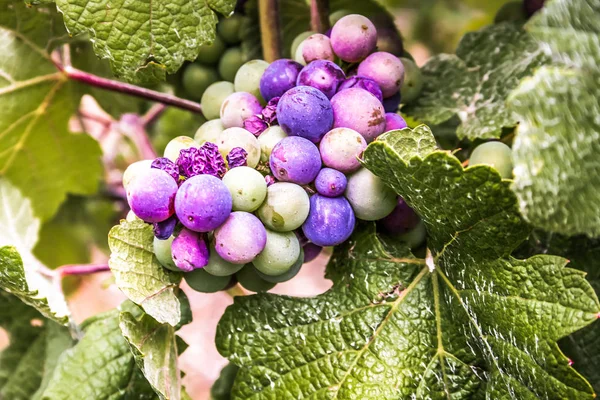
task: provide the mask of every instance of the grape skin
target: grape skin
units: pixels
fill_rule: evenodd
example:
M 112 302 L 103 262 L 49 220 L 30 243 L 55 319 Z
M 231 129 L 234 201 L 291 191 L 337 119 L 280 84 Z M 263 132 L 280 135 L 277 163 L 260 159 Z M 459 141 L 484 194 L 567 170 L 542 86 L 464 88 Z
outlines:
M 266 199 L 258 210 L 257 214 L 265 226 L 273 230 L 281 232 L 291 231 L 300 227 L 304 222 L 308 215 L 310 207 L 309 198 L 304 189 L 296 184 L 284 182 L 279 182 L 268 187 Z
M 296 53 L 298 48 L 302 42 L 310 36 L 317 33 L 318 32 L 310 31 L 306 31 L 297 35 L 292 42 L 291 49 L 291 53 L 292 57 L 294 57 Z
M 278 232 L 267 230 L 267 238 L 265 247 L 261 253 L 254 259 L 253 264 L 258 271 L 268 275 L 277 276 L 286 273 L 300 257 L 301 249 L 297 236 L 292 232 Z
M 230 169 L 224 176 L 222 180 L 225 185 L 230 191 L 233 201 L 233 211 L 243 211 L 252 212 L 259 208 L 263 202 L 267 194 L 267 185 L 261 173 L 250 167 L 243 166 Z

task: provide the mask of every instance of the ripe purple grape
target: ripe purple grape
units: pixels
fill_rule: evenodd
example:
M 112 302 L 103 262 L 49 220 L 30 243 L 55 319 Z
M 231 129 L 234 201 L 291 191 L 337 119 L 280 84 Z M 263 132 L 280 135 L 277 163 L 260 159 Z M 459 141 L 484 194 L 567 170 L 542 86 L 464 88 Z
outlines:
M 297 77 L 302 68 L 302 65 L 290 59 L 281 59 L 275 61 L 268 66 L 261 77 L 260 84 L 260 90 L 261 94 L 265 100 L 269 101 L 274 98 L 282 96 L 287 91 L 295 86 L 296 84 Z
M 401 94 L 402 93 L 398 92 L 390 97 L 384 99 L 382 103 L 383 103 L 384 109 L 386 113 L 391 112 L 391 113 L 395 113 L 397 112 L 401 102 Z
M 350 237 L 353 231 L 355 223 L 355 217 L 352 208 L 346 199 L 342 196 L 334 198 L 325 197 L 319 194 L 314 194 L 310 199 L 310 212 L 308 217 L 302 227 L 305 236 L 313 243 L 320 246 L 332 246 L 340 244 Z
M 197 175 L 185 181 L 180 187 L 175 198 L 175 209 L 177 216 L 184 226 L 191 230 L 198 232 L 207 232 L 215 229 L 224 223 L 231 212 L 232 206 L 232 199 L 229 191 L 219 178 L 209 175 Z
M 214 235 L 215 245 L 215 250 L 224 260 L 234 264 L 245 264 L 253 261 L 260 252 L 265 248 L 267 237 L 266 229 L 257 217 L 247 212 L 237 211 L 232 213 L 224 224 L 216 230 Z
M 359 158 L 367 146 L 366 140 L 357 132 L 349 128 L 335 128 L 326 134 L 320 144 L 320 153 L 324 164 L 329 167 L 345 173 L 352 172 L 360 168 Z
M 225 128 L 236 127 L 243 127 L 243 121 L 253 115 L 260 114 L 262 110 L 259 100 L 252 94 L 245 92 L 235 92 L 227 97 L 224 101 L 221 107 L 220 114 L 221 121 Z
M 327 98 L 331 99 L 338 89 L 339 84 L 345 79 L 345 74 L 341 68 L 331 61 L 325 60 L 319 60 L 312 62 L 302 69 L 298 76 L 297 81 L 297 86 L 310 86 L 319 90 L 327 96 Z
M 277 120 L 284 131 L 291 136 L 299 136 L 307 139 L 317 144 L 325 134 L 332 128 L 333 124 L 334 115 L 331 104 L 328 98 L 319 90 L 309 86 L 298 86 L 287 91 L 280 99 L 277 106 Z
M 309 37 L 303 42 L 302 50 L 302 54 L 304 59 L 306 63 L 310 63 L 316 60 L 325 60 L 334 61 L 334 57 L 333 51 L 330 40 L 326 35 L 320 34 L 314 34 Z
M 351 88 L 338 92 L 331 100 L 331 105 L 334 112 L 334 128 L 344 127 L 352 129 L 363 135 L 368 144 L 385 131 L 385 114 L 383 106 L 376 98 L 364 89 L 356 88 Z
M 160 240 L 167 240 L 173 233 L 175 229 L 176 225 L 178 221 L 177 217 L 174 215 L 163 221 L 154 223 L 153 226 L 153 231 L 156 238 Z
M 304 256 L 304 261 L 302 262 L 307 263 L 315 259 L 321 252 L 323 248 L 313 243 L 308 243 L 303 246 Z
M 315 186 L 318 193 L 327 197 L 336 197 L 343 194 L 347 185 L 347 178 L 342 172 L 329 168 L 323 168 L 318 174 L 315 180 Z
M 370 55 L 364 60 L 360 64 L 358 68 L 358 75 L 366 77 L 371 79 L 378 83 L 382 91 L 384 98 L 392 96 L 398 92 L 404 80 L 404 67 L 400 59 L 392 54 L 385 52 L 377 52 Z
M 173 260 L 178 269 L 185 272 L 189 272 L 197 269 L 202 268 L 208 264 L 209 256 L 209 251 L 205 239 L 204 234 L 196 232 L 183 228 L 177 237 L 173 241 L 171 250 Z
M 406 128 L 408 126 L 406 122 L 402 116 L 398 114 L 394 113 L 386 113 L 385 115 L 386 125 L 385 132 L 389 131 L 394 130 Z
M 378 84 L 374 80 L 367 78 L 359 76 L 352 76 L 347 79 L 338 86 L 338 92 L 347 89 L 355 87 L 363 89 L 374 95 L 380 102 L 383 101 L 383 97 L 382 92 Z
M 283 139 L 274 146 L 270 158 L 270 167 L 273 174 L 280 181 L 292 182 L 300 185 L 304 185 L 312 182 L 316 177 L 321 167 L 321 159 L 319 151 L 315 144 L 306 139 L 301 137 L 291 136 Z
M 413 209 L 409 207 L 403 199 L 399 196 L 397 205 L 391 213 L 379 221 L 380 226 L 388 233 L 394 235 L 398 235 L 406 233 L 416 227 L 420 220 L 418 216 Z
M 371 21 L 362 15 L 352 14 L 342 18 L 333 26 L 330 39 L 333 50 L 342 60 L 349 62 L 357 62 L 368 56 L 375 48 L 377 40 L 377 30 Z
M 175 180 L 166 172 L 160 169 L 151 168 L 151 169 L 140 171 L 136 177 L 127 185 L 127 199 L 131 209 L 135 215 L 146 222 L 151 223 L 160 222 L 169 218 L 174 212 L 174 202 L 178 186 Z

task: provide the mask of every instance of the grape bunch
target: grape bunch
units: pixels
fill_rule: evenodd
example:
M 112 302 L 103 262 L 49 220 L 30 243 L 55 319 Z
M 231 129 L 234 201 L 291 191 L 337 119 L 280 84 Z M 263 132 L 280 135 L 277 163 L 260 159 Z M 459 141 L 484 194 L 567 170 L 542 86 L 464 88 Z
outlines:
M 364 16 L 353 14 L 339 18 L 329 35 L 312 34 L 301 43 L 303 64 L 290 59 L 281 59 L 269 64 L 261 60 L 249 61 L 236 72 L 233 88 L 229 82 L 218 82 L 209 87 L 202 98 L 203 112 L 209 120 L 200 127 L 193 138 L 184 136 L 175 138 L 167 145 L 163 157 L 132 164 L 125 172 L 123 180 L 132 214 L 155 227 L 155 256 L 165 268 L 185 272 L 184 278 L 192 288 L 202 292 L 215 292 L 237 282 L 250 291 L 265 291 L 294 277 L 304 263 L 316 257 L 323 247 L 339 245 L 350 237 L 358 220 L 379 221 L 382 228 L 390 234 L 400 235 L 415 248 L 424 241 L 424 228 L 416 215 L 395 192 L 359 163 L 365 147 L 384 132 L 408 126 L 399 114 L 386 111 L 386 102 L 392 102 L 396 111 L 404 83 L 420 72 L 416 66 L 408 71 L 401 58 L 386 52 L 376 51 L 377 33 L 375 26 Z

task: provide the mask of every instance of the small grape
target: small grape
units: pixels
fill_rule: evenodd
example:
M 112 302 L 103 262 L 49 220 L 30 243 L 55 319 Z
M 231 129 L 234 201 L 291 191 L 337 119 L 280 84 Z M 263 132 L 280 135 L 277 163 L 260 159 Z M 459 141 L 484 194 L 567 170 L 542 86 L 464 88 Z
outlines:
M 211 84 L 204 92 L 201 99 L 202 114 L 208 119 L 211 120 L 220 118 L 220 110 L 225 99 L 230 95 L 234 93 L 234 85 L 230 82 L 224 81 L 220 81 Z
M 252 60 L 247 62 L 240 67 L 235 75 L 234 82 L 235 91 L 240 92 L 246 92 L 250 93 L 258 99 L 261 103 L 265 103 L 265 101 L 262 97 L 260 89 L 260 84 L 263 74 L 270 64 L 265 61 L 256 59 L 258 60 Z
M 302 68 L 302 65 L 292 60 L 286 59 L 281 59 L 275 61 L 268 66 L 264 72 L 260 80 L 260 92 L 264 99 L 268 101 L 273 98 L 282 96 L 287 91 L 297 85 L 296 84 L 297 77 Z
M 386 113 L 385 115 L 386 125 L 385 130 L 386 132 L 405 128 L 408 126 L 406 122 L 402 116 L 398 114 L 394 113 Z
M 303 42 L 302 49 L 302 54 L 303 58 L 307 64 L 313 61 L 318 60 L 328 60 L 333 62 L 335 57 L 331 44 L 330 39 L 326 35 L 320 34 L 314 34 L 309 37 Z
M 140 160 L 142 161 L 137 161 L 129 165 L 126 169 L 123 174 L 122 183 L 123 181 L 123 186 L 126 190 L 130 183 L 135 177 L 141 173 L 150 169 L 152 164 L 153 160 Z
M 325 134 L 332 128 L 334 115 L 329 99 L 320 90 L 307 86 L 298 86 L 287 91 L 280 99 L 277 106 L 277 118 L 280 125 L 287 134 L 291 136 L 299 136 L 307 139 L 317 144 Z
M 217 72 L 211 67 L 194 63 L 187 66 L 184 71 L 182 80 L 182 84 L 186 92 L 191 98 L 199 100 L 209 85 L 218 80 Z
M 229 283 L 231 279 L 229 276 L 213 276 L 203 269 L 197 269 L 184 274 L 184 278 L 187 284 L 195 291 L 203 293 L 215 293 L 225 289 Z
M 252 264 L 248 264 L 241 270 L 235 275 L 238 281 L 242 287 L 250 291 L 257 292 L 264 292 L 268 291 L 273 288 L 276 284 L 271 282 L 267 282 L 259 276 L 256 269 Z
M 216 252 L 226 261 L 236 264 L 245 264 L 253 261 L 260 252 L 265 248 L 267 237 L 266 230 L 258 218 L 252 214 L 245 212 L 237 211 L 232 213 L 224 224 L 215 231 L 214 237 Z
M 421 220 L 414 228 L 406 233 L 401 235 L 397 237 L 397 240 L 405 242 L 411 249 L 416 249 L 425 241 L 427 232 L 424 224 Z
M 384 99 L 382 103 L 383 103 L 384 109 L 386 113 L 390 112 L 395 114 L 398 110 L 401 102 L 401 93 L 399 92 L 394 95 L 390 97 Z
M 170 160 L 175 163 L 179 157 L 181 150 L 186 149 L 193 147 L 199 147 L 198 143 L 192 138 L 187 136 L 178 136 L 171 140 L 167 145 L 164 152 L 164 157 Z
M 397 204 L 397 195 L 392 189 L 385 185 L 381 179 L 365 168 L 362 168 L 348 177 L 348 183 L 345 195 L 352 207 L 357 218 L 368 221 L 378 220 L 390 214 Z
M 251 167 L 241 166 L 229 170 L 223 178 L 223 182 L 230 192 L 233 200 L 233 211 L 244 211 L 251 212 L 256 210 L 263 202 L 267 194 L 267 186 L 262 174 Z
M 237 71 L 243 65 L 246 59 L 240 47 L 233 47 L 226 50 L 223 55 L 219 61 L 218 68 L 219 75 L 226 81 L 233 82 Z
M 413 229 L 419 223 L 420 219 L 413 209 L 409 207 L 403 199 L 399 196 L 397 205 L 391 213 L 379 221 L 380 226 L 389 234 L 394 235 L 398 235 L 403 234 Z
M 171 250 L 173 260 L 177 268 L 182 271 L 187 272 L 197 269 L 202 268 L 207 265 L 209 258 L 209 253 L 204 234 L 183 228 L 173 241 Z
M 300 256 L 301 249 L 297 236 L 292 232 L 278 232 L 267 230 L 267 237 L 266 244 L 263 251 L 254 259 L 253 264 L 257 270 L 265 274 L 275 276 L 286 273 L 298 259 Z
M 159 222 L 153 224 L 153 228 L 154 236 L 159 239 L 165 240 L 172 236 L 178 221 L 175 215 L 173 215 L 167 219 L 163 221 Z
M 220 118 L 225 128 L 236 127 L 244 127 L 243 121 L 253 115 L 261 114 L 262 106 L 255 96 L 246 92 L 234 92 L 223 101 L 220 112 Z
M 377 99 L 366 90 L 358 88 L 351 88 L 338 92 L 331 100 L 331 104 L 334 114 L 334 127 L 337 128 L 343 127 L 353 129 L 362 135 L 368 143 L 372 141 L 385 131 L 385 114 L 383 106 Z
M 280 283 L 288 281 L 295 277 L 299 272 L 304 262 L 304 251 L 300 248 L 300 255 L 290 268 L 285 272 L 279 275 L 269 275 L 262 272 L 257 268 L 255 267 L 258 275 L 263 279 L 268 282 L 276 283 Z
M 220 21 L 217 25 L 217 33 L 226 43 L 230 44 L 238 44 L 241 40 L 241 29 L 243 22 L 243 17 L 238 14 L 233 14 L 232 16 L 224 19 Z
M 364 60 L 360 64 L 357 71 L 358 75 L 366 77 L 371 79 L 378 83 L 382 91 L 384 99 L 392 96 L 398 92 L 403 83 L 405 74 L 404 67 L 400 59 L 392 54 L 385 52 L 377 52 L 370 55 Z
M 142 220 L 149 223 L 161 222 L 169 218 L 174 213 L 174 199 L 178 189 L 176 181 L 166 172 L 159 169 L 152 168 L 145 171 L 141 171 L 129 184 L 127 188 L 127 200 L 132 211 Z
M 512 178 L 512 171 L 513 167 L 512 160 L 512 151 L 510 147 L 503 143 L 498 141 L 490 141 L 477 146 L 473 151 L 470 157 L 469 166 L 477 165 L 479 164 L 490 165 L 496 169 L 502 178 L 507 179 Z
M 206 142 L 214 143 L 216 144 L 219 136 L 225 129 L 220 119 L 218 118 L 206 122 L 197 130 L 194 139 L 200 146 Z
M 266 162 L 268 161 L 272 152 L 273 147 L 283 139 L 288 136 L 279 125 L 273 125 L 265 130 L 258 138 L 259 143 L 261 147 L 261 161 Z
M 310 36 L 318 32 L 310 31 L 306 31 L 297 35 L 294 39 L 291 46 L 291 52 L 292 58 L 296 53 L 298 48 L 302 42 Z
M 287 231 L 291 231 L 300 227 L 304 222 L 308 215 L 310 206 L 308 196 L 302 187 L 292 183 L 280 182 L 268 186 L 266 199 L 258 210 L 257 215 L 265 225 L 272 230 L 283 232 Z
M 349 128 L 335 128 L 328 132 L 323 138 L 320 144 L 320 153 L 324 164 L 329 167 L 340 171 L 346 173 L 352 172 L 360 168 L 359 158 L 367 146 L 366 140 L 357 132 Z
M 213 244 L 210 248 L 210 257 L 208 263 L 203 269 L 213 276 L 230 276 L 234 274 L 240 270 L 246 264 L 234 264 L 227 261 L 222 258 L 215 249 Z
M 231 212 L 232 204 L 232 199 L 228 189 L 221 180 L 211 175 L 197 175 L 188 179 L 180 186 L 175 199 L 175 209 L 177 216 L 183 225 L 191 230 L 199 232 L 208 232 L 215 229 L 224 223 Z
M 319 173 L 315 181 L 315 186 L 318 193 L 327 197 L 336 197 L 343 194 L 347 185 L 347 178 L 342 172 L 329 168 L 323 168 Z
M 352 13 L 348 10 L 344 9 L 341 9 L 331 13 L 329 16 L 329 21 L 331 26 L 333 26 L 342 18 Z
M 316 177 L 321 167 L 321 159 L 319 151 L 315 144 L 302 137 L 292 136 L 283 139 L 274 146 L 270 158 L 270 168 L 274 176 L 281 181 L 291 182 L 303 185 L 311 183 Z
M 307 65 L 306 61 L 304 60 L 303 51 L 305 41 L 302 41 L 297 48 L 295 53 L 293 55 L 293 60 L 303 66 Z
M 157 259 L 162 266 L 170 270 L 175 271 L 180 271 L 175 264 L 175 262 L 173 261 L 171 249 L 173 241 L 176 237 L 172 236 L 165 240 L 161 240 L 155 237 L 153 243 L 153 247 L 154 253 Z
M 348 201 L 342 196 L 334 198 L 325 197 L 319 194 L 314 194 L 310 199 L 310 210 L 308 218 L 302 227 L 303 232 L 308 239 L 313 243 L 319 246 L 332 246 L 340 244 L 350 237 L 354 229 L 355 221 L 355 215 Z
M 361 60 L 371 53 L 376 48 L 377 34 L 377 30 L 371 21 L 362 15 L 355 14 L 351 14 L 341 18 L 333 27 L 331 34 L 331 44 L 335 53 L 343 60 L 349 62 L 357 62 Z
M 317 60 L 309 64 L 300 71 L 296 82 L 297 86 L 308 86 L 316 88 L 326 95 L 328 99 L 331 99 L 336 92 L 340 83 L 344 81 L 345 75 L 342 69 L 333 62 L 325 60 Z
M 226 157 L 234 148 L 239 147 L 243 148 L 247 153 L 246 163 L 248 167 L 255 168 L 260 160 L 261 154 L 260 144 L 257 138 L 245 129 L 234 127 L 226 129 L 218 136 L 216 144 L 217 144 L 222 155 Z
M 341 83 L 338 88 L 338 91 L 355 87 L 363 89 L 374 95 L 380 102 L 383 101 L 383 96 L 381 90 L 379 86 L 376 82 L 371 79 L 359 76 L 352 76 Z
M 322 247 L 317 245 L 313 243 L 308 243 L 303 246 L 304 258 L 303 263 L 307 263 L 315 259 L 320 254 L 323 249 Z
M 405 74 L 403 83 L 400 89 L 404 103 L 406 104 L 410 103 L 416 99 L 422 91 L 424 80 L 420 69 L 413 60 L 405 58 L 399 58 L 404 67 Z
M 197 61 L 203 64 L 208 64 L 212 65 L 217 63 L 225 51 L 226 50 L 226 46 L 222 39 L 218 36 L 215 36 L 213 43 L 200 46 L 198 54 Z

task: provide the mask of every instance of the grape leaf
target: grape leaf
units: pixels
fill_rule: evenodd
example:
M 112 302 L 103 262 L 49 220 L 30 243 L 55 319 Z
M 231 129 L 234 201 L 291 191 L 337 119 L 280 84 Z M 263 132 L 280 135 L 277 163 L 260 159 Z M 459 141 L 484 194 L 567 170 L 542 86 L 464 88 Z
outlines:
M 507 22 L 490 26 L 476 32 L 467 33 L 460 42 L 455 55 L 442 54 L 433 57 L 422 68 L 424 83 L 422 94 L 412 103 L 402 108 L 403 112 L 421 121 L 437 125 L 457 115 L 461 122 L 457 130 L 458 137 L 472 140 L 500 137 L 503 127 L 511 127 L 516 125 L 518 121 L 505 106 L 506 97 L 517 85 L 520 79 L 531 74 L 533 70 L 546 62 L 547 58 L 534 40 L 519 25 Z
M 68 193 L 90 194 L 96 191 L 102 168 L 100 160 L 101 152 L 97 142 L 87 135 L 68 133 L 68 120 L 77 107 L 78 97 L 63 73 L 57 70 L 48 52 L 53 39 L 64 33 L 64 26 L 61 31 L 55 21 L 56 13 L 44 7 L 29 9 L 22 3 L 8 0 L 0 0 L 0 51 L 3 56 L 0 60 L 0 107 L 3 111 L 0 117 L 0 176 L 5 176 L 23 192 L 26 197 L 30 198 L 36 215 L 44 221 L 53 215 Z
M 40 270 L 45 268 L 37 258 L 31 252 L 38 239 L 40 221 L 33 214 L 30 201 L 22 196 L 18 189 L 5 179 L 0 178 L 0 225 L 3 229 L 0 229 L 0 287 L 18 297 L 26 303 L 36 308 L 45 316 L 63 324 L 67 323 L 69 314 L 68 308 L 61 291 L 56 288 L 51 280 L 40 274 Z
M 213 42 L 215 35 L 215 27 L 218 21 L 216 11 L 226 16 L 233 12 L 235 0 L 209 0 L 138 2 L 103 0 L 95 2 L 84 0 L 56 0 L 57 9 L 63 14 L 66 27 L 72 35 L 84 33 L 88 34 L 98 57 L 109 60 L 114 74 L 129 81 L 148 82 L 164 80 L 166 73 L 173 74 L 179 69 L 185 60 L 192 61 L 197 57 L 200 45 Z
M 592 388 L 568 363 L 556 344 L 557 340 L 594 321 L 600 308 L 596 295 L 580 271 L 565 268 L 566 260 L 552 256 L 535 256 L 523 261 L 510 257 L 511 251 L 524 240 L 529 230 L 519 216 L 515 196 L 496 171 L 488 166 L 475 166 L 465 170 L 453 155 L 435 149 L 434 138 L 428 128 L 421 126 L 413 130 L 391 131 L 370 145 L 364 153 L 365 164 L 401 195 L 421 216 L 428 230 L 431 255 L 425 260 L 414 259 L 402 243 L 387 241 L 378 237 L 372 229 L 356 233 L 351 241 L 335 251 L 326 273 L 334 282 L 332 290 L 314 298 L 295 298 L 265 294 L 235 299 L 218 325 L 217 346 L 222 354 L 241 367 L 233 391 L 234 399 L 301 398 L 345 398 L 352 399 L 445 398 L 467 399 L 478 398 L 593 398 Z
M 152 226 L 139 221 L 130 222 L 122 220 L 120 225 L 114 227 L 109 234 L 109 244 L 111 252 L 109 264 L 117 285 L 129 299 L 143 308 L 146 313 L 161 323 L 167 323 L 173 326 L 177 325 L 181 319 L 180 302 L 177 295 L 179 290 L 178 285 L 182 277 L 181 273 L 170 271 L 162 267 L 154 255 L 153 248 L 153 236 Z

